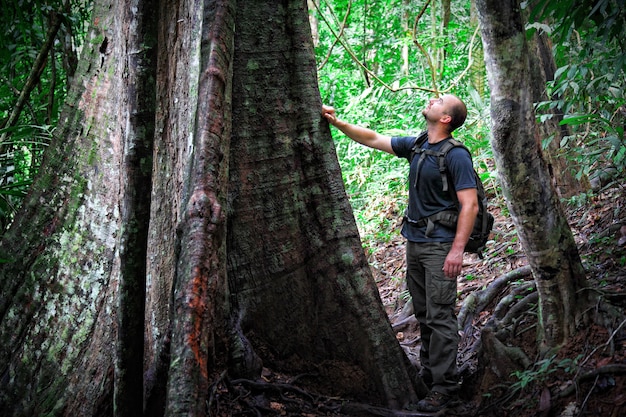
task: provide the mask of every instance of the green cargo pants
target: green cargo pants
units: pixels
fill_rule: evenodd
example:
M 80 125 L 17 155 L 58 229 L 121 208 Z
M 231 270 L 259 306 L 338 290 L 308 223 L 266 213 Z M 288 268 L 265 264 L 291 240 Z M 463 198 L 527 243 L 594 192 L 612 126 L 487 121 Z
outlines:
M 432 385 L 432 390 L 446 394 L 455 394 L 459 388 L 459 377 L 456 363 L 459 339 L 457 319 L 455 312 L 455 304 L 457 292 L 457 279 L 449 279 L 444 275 L 443 266 L 445 259 L 451 247 L 451 243 L 423 243 L 407 242 L 406 250 L 407 270 L 407 285 L 412 298 L 415 316 L 420 325 L 421 341 L 420 359 L 422 367 L 422 376 L 427 385 Z

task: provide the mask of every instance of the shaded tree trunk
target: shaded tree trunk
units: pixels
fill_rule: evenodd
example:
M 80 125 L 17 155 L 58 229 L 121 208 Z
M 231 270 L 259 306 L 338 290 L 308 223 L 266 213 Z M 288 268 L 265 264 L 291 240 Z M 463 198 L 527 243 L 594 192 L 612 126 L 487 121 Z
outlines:
M 303 360 L 316 367 L 322 378 L 330 376 L 333 368 L 342 365 L 367 375 L 360 384 L 382 394 L 395 405 L 400 405 L 411 395 L 405 370 L 397 366 L 403 359 L 396 343 L 378 342 L 395 337 L 389 325 L 364 253 L 341 178 L 341 174 L 328 127 L 319 117 L 320 102 L 308 21 L 300 3 L 292 1 L 282 9 L 269 0 L 265 3 L 238 4 L 233 94 L 233 119 L 239 122 L 233 126 L 230 172 L 228 242 L 228 275 L 234 321 L 240 324 L 244 334 L 255 334 L 254 347 L 269 346 L 275 350 L 272 367 L 295 371 Z M 345 373 L 347 379 L 334 381 L 339 387 L 354 389 L 354 374 Z M 259 25 L 258 11 L 277 25 Z
M 539 337 L 540 347 L 547 349 L 555 348 L 567 341 L 575 332 L 586 306 L 585 275 L 573 237 L 552 182 L 549 171 L 541 150 L 537 123 L 535 122 L 528 50 L 519 2 L 515 0 L 500 1 L 478 0 L 477 7 L 481 24 L 486 63 L 491 91 L 491 111 L 493 132 L 492 143 L 500 180 L 508 206 L 533 272 L 540 298 Z
M 149 218 L 150 212 L 152 151 L 154 138 L 155 106 L 155 90 L 154 75 L 156 67 L 156 15 L 151 11 L 157 6 L 156 1 L 133 0 L 128 7 L 121 7 L 120 16 L 121 40 L 126 39 L 124 47 L 127 59 L 120 60 L 122 81 L 120 101 L 124 104 L 119 115 L 123 137 L 121 153 L 121 169 L 120 222 L 122 226 L 119 233 L 118 253 L 120 268 L 117 310 L 117 347 L 115 365 L 114 404 L 115 414 L 119 416 L 139 416 L 143 410 L 143 371 L 145 288 L 148 224 L 145 220 Z M 124 26 L 123 22 L 135 22 Z
M 451 43 L 448 37 L 449 29 L 449 25 L 451 17 L 451 0 L 442 0 L 441 22 L 441 26 L 440 35 L 443 40 L 443 46 L 437 50 L 437 55 L 438 69 L 439 75 L 438 79 L 440 80 L 444 77 L 446 62 L 448 56 L 447 49 Z
M 563 150 L 560 144 L 563 137 L 570 134 L 567 125 L 562 126 L 558 124 L 563 118 L 562 114 L 554 114 L 553 117 L 547 119 L 539 124 L 540 141 L 551 138 L 545 155 L 556 190 L 560 197 L 570 197 L 587 191 L 591 188 L 587 177 L 583 176 L 581 180 L 576 179 L 574 172 L 577 167 L 572 165 L 573 161 L 568 161 L 563 155 Z M 531 53 L 529 54 L 530 64 L 531 85 L 533 89 L 533 103 L 543 102 L 551 99 L 546 92 L 546 81 L 553 81 L 556 68 L 550 41 L 544 32 L 537 33 L 529 40 L 529 44 Z
M 364 255 L 345 192 L 328 125 L 320 118 L 320 103 L 305 0 L 242 2 L 231 0 L 134 1 L 131 5 L 102 1 L 96 5 L 92 27 L 62 119 L 39 176 L 10 230 L 2 237 L 2 258 L 12 260 L 0 267 L 0 407 L 6 415 L 141 415 L 196 415 L 206 415 L 210 389 L 227 371 L 230 376 L 258 378 L 262 366 L 288 373 L 316 373 L 335 382 L 334 392 L 398 408 L 416 399 L 411 370 L 389 324 Z M 158 8 L 158 22 L 147 17 Z
M 309 21 L 311 29 L 312 34 L 312 38 L 314 47 L 317 47 L 319 43 L 319 22 L 317 16 L 315 12 L 319 7 L 319 0 L 307 0 L 307 6 L 309 10 Z

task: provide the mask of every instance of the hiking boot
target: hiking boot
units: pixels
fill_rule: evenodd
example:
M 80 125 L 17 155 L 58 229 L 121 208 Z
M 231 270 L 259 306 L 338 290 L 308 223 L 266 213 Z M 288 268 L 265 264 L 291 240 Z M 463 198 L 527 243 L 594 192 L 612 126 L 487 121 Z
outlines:
M 442 410 L 448 407 L 453 405 L 456 401 L 456 396 L 446 394 L 435 391 L 431 391 L 425 398 L 419 401 L 416 405 L 417 410 L 422 411 L 434 412 Z

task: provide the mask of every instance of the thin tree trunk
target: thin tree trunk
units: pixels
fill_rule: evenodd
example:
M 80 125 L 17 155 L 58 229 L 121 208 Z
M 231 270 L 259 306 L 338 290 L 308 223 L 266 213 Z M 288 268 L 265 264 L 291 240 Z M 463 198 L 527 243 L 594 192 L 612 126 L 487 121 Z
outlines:
M 443 44 L 441 48 L 438 48 L 437 55 L 438 67 L 439 75 L 438 79 L 441 80 L 445 71 L 446 62 L 447 56 L 447 49 L 449 44 L 451 43 L 449 37 L 449 26 L 451 15 L 451 0 L 442 0 L 441 24 L 440 35 L 442 39 Z
M 477 59 L 483 54 L 482 43 L 477 43 L 473 52 L 473 57 L 474 57 L 469 75 L 471 85 L 476 91 L 481 98 L 486 97 L 486 86 L 485 67 L 485 63 L 483 59 Z M 476 0 L 471 0 L 470 11 L 470 27 L 474 30 L 478 27 L 479 23 L 476 8 Z
M 402 0 L 402 11 L 401 20 L 402 29 L 404 33 L 409 33 L 410 27 L 409 0 Z M 405 76 L 409 76 L 409 47 L 408 43 L 404 43 L 401 48 L 401 62 L 402 60 L 401 74 Z
M 24 107 L 28 102 L 30 94 L 38 84 L 42 73 L 45 68 L 48 56 L 53 48 L 54 42 L 62 23 L 62 19 L 59 12 L 53 11 L 49 20 L 50 26 L 47 32 L 45 41 L 40 50 L 33 64 L 33 66 L 24 86 L 20 92 L 17 102 L 12 108 L 8 118 L 0 127 L 6 128 L 15 126 Z M 0 154 L 5 152 L 6 133 L 0 134 Z
M 309 12 L 309 20 L 311 28 L 313 44 L 316 48 L 319 44 L 319 22 L 317 18 L 316 11 L 320 7 L 319 0 L 307 0 L 307 5 Z
M 537 125 L 534 114 L 531 78 L 529 72 L 529 54 L 518 0 L 497 1 L 493 0 L 477 0 L 477 7 L 481 24 L 485 56 L 491 90 L 492 142 L 499 177 L 508 206 L 533 272 L 540 298 L 539 336 L 540 346 L 544 349 L 555 348 L 566 342 L 575 332 L 578 321 L 587 304 L 585 300 L 585 275 L 572 234 L 561 207 L 546 163 L 542 154 Z

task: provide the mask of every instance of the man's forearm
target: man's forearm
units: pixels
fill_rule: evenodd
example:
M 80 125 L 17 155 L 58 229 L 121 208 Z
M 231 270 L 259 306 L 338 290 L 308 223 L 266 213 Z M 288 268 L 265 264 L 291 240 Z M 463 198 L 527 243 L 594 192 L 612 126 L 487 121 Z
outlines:
M 338 119 L 333 125 L 340 130 L 347 136 L 356 142 L 368 147 L 384 151 L 395 155 L 391 145 L 391 137 L 380 134 L 371 129 L 364 127 L 348 123 Z
M 395 154 L 391 144 L 391 137 L 380 134 L 371 129 L 349 123 L 337 118 L 334 108 L 327 106 L 322 106 L 322 116 L 328 120 L 328 122 L 337 128 L 350 138 L 358 143 L 362 144 L 369 147 L 387 152 L 391 154 Z
M 371 129 L 349 123 L 342 120 L 338 120 L 334 125 L 347 136 L 353 140 L 366 146 L 370 146 L 377 137 L 377 133 Z
M 478 205 L 469 205 L 464 207 L 463 205 L 459 213 L 455 237 L 452 246 L 455 249 L 464 250 L 473 229 L 478 212 Z

